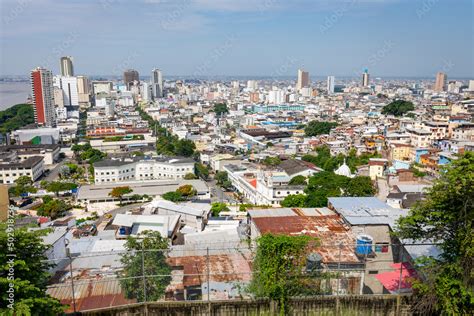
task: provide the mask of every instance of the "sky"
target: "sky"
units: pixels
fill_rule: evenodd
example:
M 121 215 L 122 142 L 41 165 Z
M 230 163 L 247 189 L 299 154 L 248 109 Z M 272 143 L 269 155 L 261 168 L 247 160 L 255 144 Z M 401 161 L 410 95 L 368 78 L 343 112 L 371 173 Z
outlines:
M 76 75 L 121 75 L 124 69 L 133 68 L 148 76 L 154 67 L 162 69 L 164 75 L 213 76 L 217 75 L 276 76 L 296 75 L 298 67 L 309 71 L 311 76 L 358 76 L 366 67 L 374 77 L 434 77 L 437 71 L 445 71 L 449 78 L 474 78 L 474 19 L 473 0 L 94 0 L 1 0 L 0 57 L 0 75 L 29 75 L 30 70 L 40 65 L 58 73 L 59 57 L 67 55 L 73 56 Z

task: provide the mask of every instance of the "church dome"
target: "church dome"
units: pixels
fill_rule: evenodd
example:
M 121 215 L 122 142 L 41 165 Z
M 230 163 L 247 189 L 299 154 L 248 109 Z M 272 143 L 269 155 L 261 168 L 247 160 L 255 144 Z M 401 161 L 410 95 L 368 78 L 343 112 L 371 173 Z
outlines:
M 344 160 L 343 166 L 342 164 L 335 172 L 335 174 L 344 176 L 348 177 L 352 177 L 351 171 L 349 167 Z

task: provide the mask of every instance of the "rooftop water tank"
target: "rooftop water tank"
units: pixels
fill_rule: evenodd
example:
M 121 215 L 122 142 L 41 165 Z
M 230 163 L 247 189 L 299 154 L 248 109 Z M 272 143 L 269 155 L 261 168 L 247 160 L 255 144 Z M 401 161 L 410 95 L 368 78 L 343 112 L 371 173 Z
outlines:
M 322 267 L 321 262 L 322 264 L 322 256 L 318 253 L 312 253 L 307 256 L 307 260 L 306 269 L 307 271 L 311 271 L 319 269 L 323 268 Z
M 356 254 L 362 256 L 369 255 L 372 251 L 373 238 L 370 236 L 365 234 L 361 234 L 357 236 L 356 241 Z

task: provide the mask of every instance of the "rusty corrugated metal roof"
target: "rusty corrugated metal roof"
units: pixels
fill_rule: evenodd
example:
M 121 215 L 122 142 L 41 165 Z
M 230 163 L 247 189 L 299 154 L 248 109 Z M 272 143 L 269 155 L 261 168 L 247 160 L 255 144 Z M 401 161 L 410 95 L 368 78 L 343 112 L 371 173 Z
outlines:
M 261 234 L 269 233 L 291 235 L 306 235 L 316 237 L 320 240 L 321 246 L 318 246 L 313 250 L 321 254 L 324 263 L 333 263 L 337 262 L 352 263 L 359 263 L 359 260 L 355 254 L 354 243 L 355 245 L 355 239 L 350 227 L 343 222 L 339 215 L 305 216 L 301 209 L 293 209 L 297 216 L 267 217 L 263 217 L 251 218 Z M 342 244 L 341 248 L 338 246 Z
M 246 256 L 240 253 L 232 253 L 234 254 L 209 255 L 210 277 L 210 281 L 219 282 L 250 281 L 251 275 L 250 255 Z M 176 257 L 168 258 L 167 260 L 170 265 L 174 267 L 183 267 L 183 286 L 185 287 L 201 285 L 203 283 L 207 281 L 207 264 L 208 264 L 206 256 L 185 256 L 181 257 Z
M 114 278 L 108 279 L 100 279 L 83 281 L 79 280 L 74 282 L 74 293 L 77 311 L 116 306 L 135 303 L 136 299 L 127 299 L 124 295 L 118 280 Z M 49 287 L 48 288 L 46 293 L 58 299 L 62 304 L 66 304 L 70 306 L 65 312 L 72 312 L 73 310 L 72 290 L 71 282 L 61 284 L 56 284 Z

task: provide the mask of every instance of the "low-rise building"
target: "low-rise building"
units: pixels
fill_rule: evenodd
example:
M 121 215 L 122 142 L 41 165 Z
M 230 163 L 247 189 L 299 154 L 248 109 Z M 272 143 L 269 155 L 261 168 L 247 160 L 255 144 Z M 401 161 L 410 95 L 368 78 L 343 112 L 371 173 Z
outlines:
M 289 185 L 290 178 L 286 172 L 278 171 L 267 171 L 247 170 L 246 168 L 232 165 L 225 165 L 224 169 L 228 174 L 229 179 L 234 187 L 248 200 L 253 204 L 258 205 L 270 205 L 275 207 L 279 207 L 281 202 L 289 195 L 298 194 L 303 194 L 305 186 L 293 185 Z
M 11 184 L 15 182 L 18 178 L 22 176 L 26 176 L 30 177 L 32 181 L 36 181 L 44 172 L 44 166 L 43 157 L 39 156 L 33 156 L 28 158 L 24 160 L 20 160 L 15 153 L 10 153 L 7 158 L 4 154 L 0 159 L 0 184 Z
M 125 181 L 144 180 L 173 179 L 183 179 L 186 174 L 194 172 L 194 160 L 187 158 L 156 158 L 146 159 L 138 158 L 136 159 L 114 159 L 101 161 L 94 164 L 94 169 L 95 183 L 97 184 L 114 182 L 117 183 Z
M 55 163 L 59 160 L 60 146 L 56 144 L 50 144 L 52 145 L 44 144 L 34 145 L 32 144 L 28 145 L 9 145 L 0 147 L 0 154 L 10 152 L 15 152 L 20 160 L 21 161 L 27 160 L 29 158 L 35 156 L 39 156 L 43 157 L 43 161 L 45 165 L 51 165 Z

